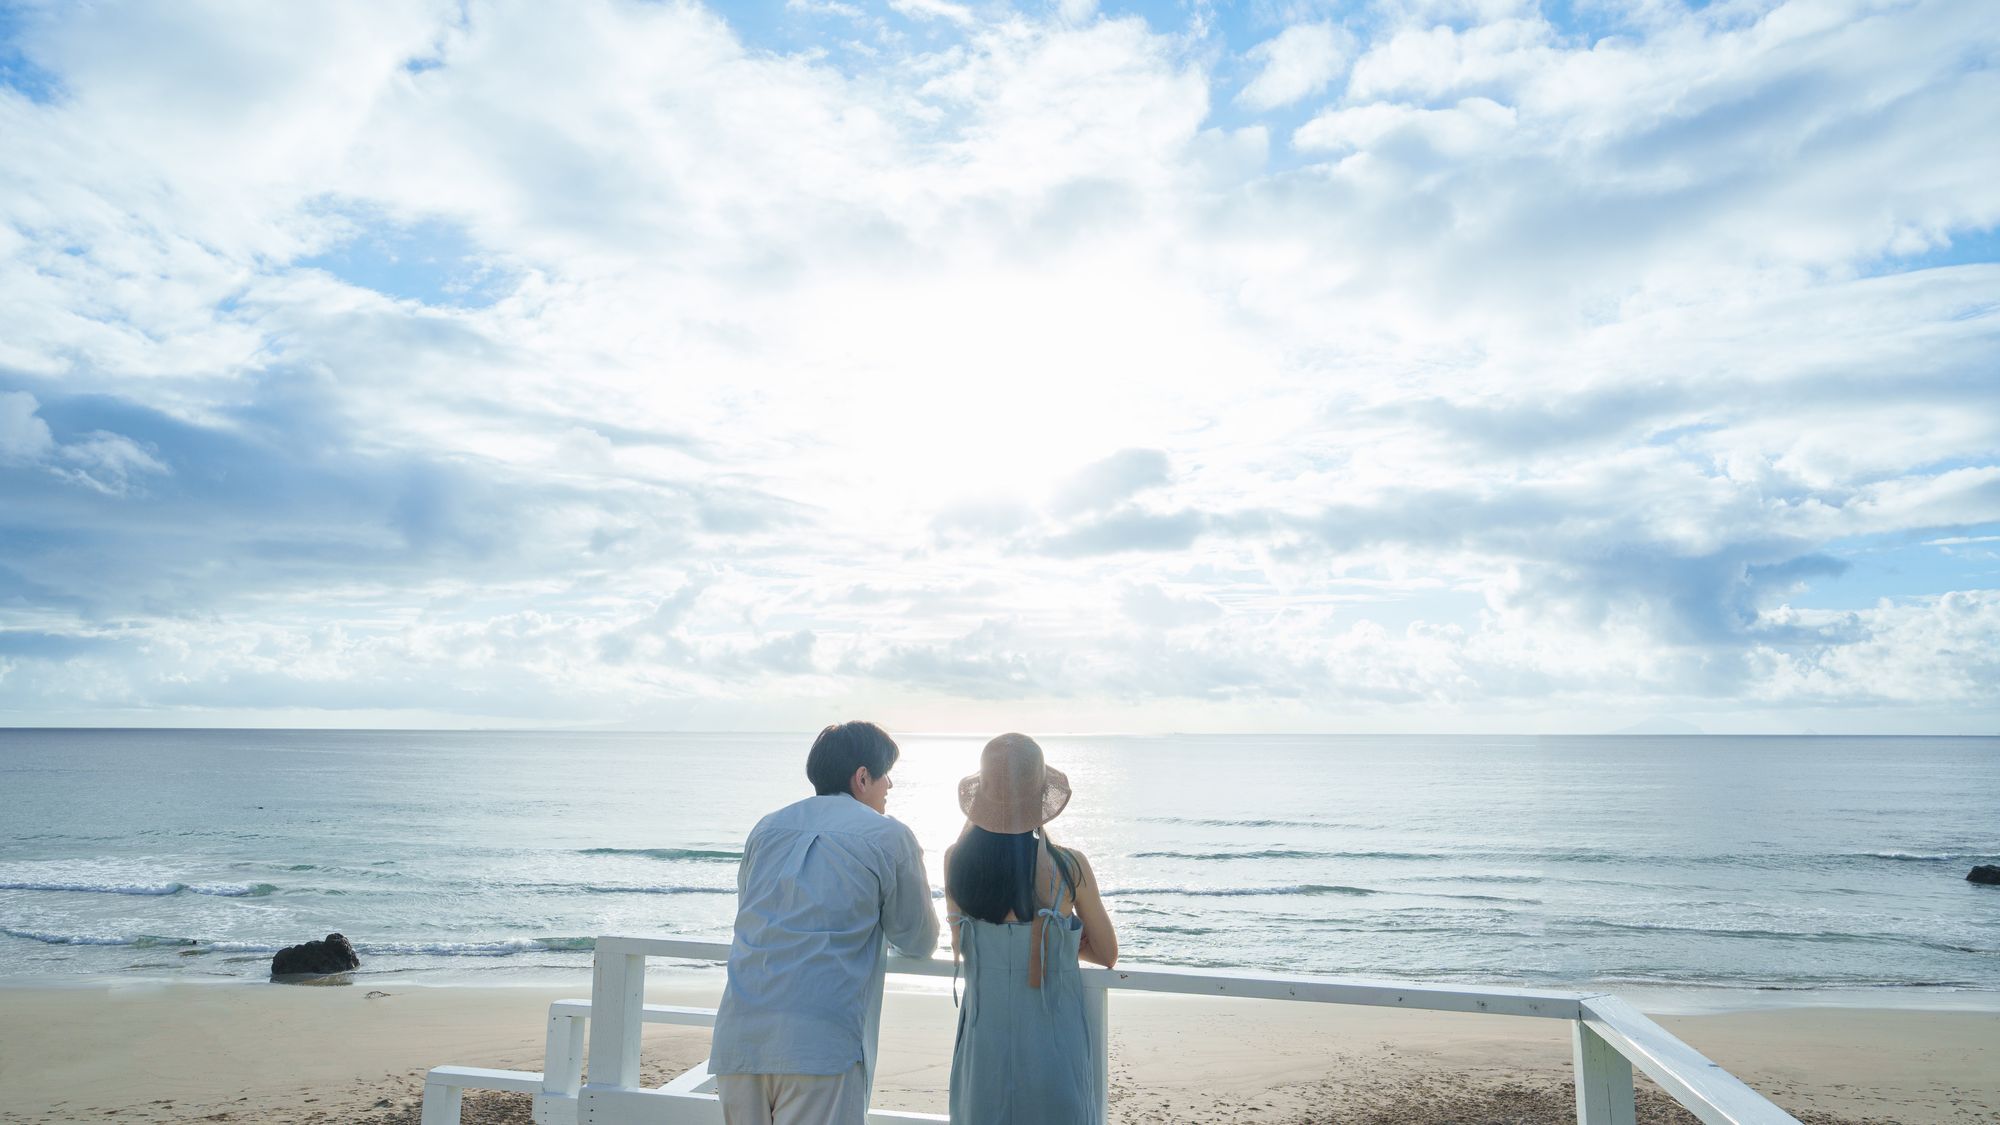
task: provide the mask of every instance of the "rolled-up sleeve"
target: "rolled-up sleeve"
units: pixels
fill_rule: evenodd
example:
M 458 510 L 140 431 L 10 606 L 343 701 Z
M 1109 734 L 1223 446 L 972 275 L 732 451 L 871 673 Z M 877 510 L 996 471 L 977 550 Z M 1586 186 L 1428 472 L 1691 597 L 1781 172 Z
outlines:
M 939 929 L 921 848 L 912 832 L 900 823 L 886 857 L 891 868 L 883 879 L 882 921 L 886 938 L 896 951 L 906 956 L 927 957 L 937 948 Z

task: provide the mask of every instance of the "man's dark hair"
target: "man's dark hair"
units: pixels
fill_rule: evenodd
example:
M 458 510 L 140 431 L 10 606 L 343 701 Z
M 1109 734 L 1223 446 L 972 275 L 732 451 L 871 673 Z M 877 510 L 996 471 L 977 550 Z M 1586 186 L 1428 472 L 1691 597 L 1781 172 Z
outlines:
M 826 726 L 816 738 L 807 758 L 806 772 L 818 795 L 848 794 L 854 773 L 858 768 L 866 767 L 872 777 L 878 778 L 887 774 L 899 757 L 899 748 L 893 739 L 877 725 L 862 720 Z

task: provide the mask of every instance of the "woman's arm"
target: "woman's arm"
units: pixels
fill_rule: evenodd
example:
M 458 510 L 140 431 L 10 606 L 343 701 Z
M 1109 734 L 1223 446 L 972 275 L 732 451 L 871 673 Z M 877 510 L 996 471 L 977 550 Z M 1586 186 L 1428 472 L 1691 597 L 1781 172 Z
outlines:
M 1087 858 L 1080 852 L 1068 850 L 1079 870 L 1076 891 L 1076 912 L 1082 923 L 1083 929 L 1079 952 L 1080 959 L 1109 968 L 1115 965 L 1118 954 L 1117 940 L 1112 921 L 1103 903 L 1096 878 Z

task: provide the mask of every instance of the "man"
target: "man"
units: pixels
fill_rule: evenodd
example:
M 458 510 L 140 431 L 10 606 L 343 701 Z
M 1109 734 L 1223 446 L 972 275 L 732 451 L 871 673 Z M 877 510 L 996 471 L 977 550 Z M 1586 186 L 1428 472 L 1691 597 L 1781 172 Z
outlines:
M 886 963 L 885 939 L 904 955 L 928 956 L 937 945 L 938 929 L 921 850 L 911 830 L 885 814 L 891 770 L 900 753 L 894 741 L 872 722 L 849 722 L 824 728 L 810 749 L 806 771 L 817 795 L 767 815 L 750 832 L 739 869 L 739 904 L 725 990 L 718 1012 L 710 1059 L 727 1125 L 863 1125 L 869 1102 Z

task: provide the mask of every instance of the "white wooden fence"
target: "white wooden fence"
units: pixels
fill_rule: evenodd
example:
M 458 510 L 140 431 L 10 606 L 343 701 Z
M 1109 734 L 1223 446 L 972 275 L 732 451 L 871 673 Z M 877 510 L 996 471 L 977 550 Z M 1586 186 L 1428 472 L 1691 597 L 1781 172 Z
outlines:
M 1707 1125 L 1798 1125 L 1794 1118 L 1631 1006 L 1609 994 L 1498 988 L 1449 987 L 1324 977 L 1293 977 L 1152 967 L 1083 970 L 1100 1103 L 1108 1104 L 1108 993 L 1121 990 L 1361 1005 L 1567 1020 L 1571 1023 L 1578 1125 L 1633 1125 L 1635 1065 Z M 608 936 L 597 938 L 591 999 L 558 1001 L 550 1009 L 544 1071 L 530 1072 L 447 1066 L 428 1072 L 421 1125 L 457 1125 L 463 1089 L 516 1090 L 534 1095 L 534 1121 L 548 1125 L 722 1125 L 721 1108 L 705 1063 L 654 1089 L 639 1084 L 639 1055 L 643 1023 L 713 1026 L 715 1010 L 645 1004 L 642 998 L 646 957 L 725 961 L 729 944 L 679 939 Z M 891 957 L 890 972 L 947 978 L 953 971 L 949 960 Z M 944 1115 L 870 1110 L 869 1125 L 946 1122 Z M 587 1028 L 590 1084 L 581 1084 Z

